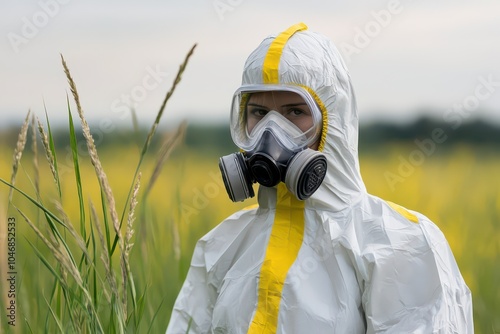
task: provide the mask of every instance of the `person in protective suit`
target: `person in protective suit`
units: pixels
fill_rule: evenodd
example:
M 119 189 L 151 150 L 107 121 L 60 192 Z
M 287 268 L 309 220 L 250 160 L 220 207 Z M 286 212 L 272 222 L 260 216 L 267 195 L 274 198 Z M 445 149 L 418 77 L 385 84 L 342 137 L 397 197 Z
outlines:
M 316 333 L 473 333 L 471 294 L 461 275 L 449 246 L 440 230 L 426 216 L 368 194 L 360 174 L 358 158 L 358 117 L 355 97 L 347 69 L 334 45 L 322 35 L 309 31 L 304 24 L 298 24 L 277 35 L 266 38 L 249 57 L 245 63 L 242 86 L 234 94 L 231 115 L 231 135 L 240 152 L 220 158 L 220 166 L 227 191 L 232 201 L 240 201 L 253 196 L 252 183 L 259 183 L 258 206 L 235 213 L 198 241 L 186 279 L 173 308 L 167 334 L 196 333 Z

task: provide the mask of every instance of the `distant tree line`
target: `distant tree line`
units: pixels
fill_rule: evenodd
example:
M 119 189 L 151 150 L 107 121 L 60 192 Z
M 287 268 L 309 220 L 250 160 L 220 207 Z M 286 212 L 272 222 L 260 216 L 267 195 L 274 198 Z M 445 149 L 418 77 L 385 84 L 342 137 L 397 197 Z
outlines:
M 414 122 L 407 124 L 379 123 L 362 126 L 360 132 L 359 142 L 361 148 L 398 141 L 410 141 L 432 139 L 434 134 L 441 133 L 440 138 L 444 141 L 440 144 L 450 146 L 461 143 L 467 143 L 471 145 L 491 146 L 500 149 L 500 125 L 496 125 L 490 122 L 480 119 L 464 123 L 459 126 L 442 121 L 438 121 L 428 118 L 421 118 Z
M 414 122 L 406 124 L 400 124 L 383 122 L 368 124 L 361 124 L 359 134 L 359 143 L 360 151 L 372 149 L 385 144 L 397 142 L 413 142 L 417 140 L 421 141 L 439 139 L 440 146 L 452 147 L 457 144 L 464 143 L 486 147 L 490 149 L 500 150 L 500 124 L 496 125 L 482 120 L 476 120 L 466 123 L 464 123 L 457 127 L 443 121 L 438 121 L 428 118 L 420 118 Z M 191 125 L 188 129 L 185 142 L 188 147 L 208 149 L 213 148 L 226 152 L 231 152 L 236 149 L 231 139 L 229 130 L 227 126 L 216 126 L 206 127 L 199 125 Z
M 384 122 L 367 124 L 361 124 L 359 138 L 360 151 L 369 150 L 388 143 L 401 142 L 410 142 L 432 139 L 438 133 L 443 146 L 451 146 L 461 143 L 466 143 L 472 145 L 478 145 L 500 151 L 500 125 L 480 119 L 464 123 L 457 127 L 443 121 L 438 121 L 428 118 L 420 118 L 414 122 L 406 124 L 400 124 Z M 228 125 L 205 125 L 192 123 L 188 126 L 185 138 L 184 145 L 190 148 L 213 152 L 229 153 L 238 150 L 232 142 Z M 116 145 L 135 145 L 142 146 L 147 135 L 148 129 L 141 129 L 137 132 L 127 129 L 117 129 L 110 133 L 100 136 L 96 136 L 95 140 L 98 147 L 106 147 Z M 0 131 L 0 138 L 1 142 L 13 148 L 17 140 L 18 128 L 7 128 Z M 69 143 L 69 137 L 67 129 L 58 128 L 53 130 L 54 141 L 57 148 L 64 149 Z M 160 145 L 162 133 L 157 133 L 152 145 Z M 82 133 L 77 128 L 77 137 L 80 138 L 79 142 L 84 143 Z M 166 133 L 165 129 L 159 131 Z M 81 149 L 86 149 L 82 144 Z

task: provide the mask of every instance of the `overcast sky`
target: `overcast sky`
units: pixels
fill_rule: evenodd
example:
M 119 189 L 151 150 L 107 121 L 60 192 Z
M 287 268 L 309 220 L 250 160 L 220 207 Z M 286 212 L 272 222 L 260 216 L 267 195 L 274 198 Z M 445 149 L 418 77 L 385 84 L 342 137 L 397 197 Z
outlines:
M 415 119 L 421 110 L 432 110 L 434 117 L 449 119 L 453 115 L 465 118 L 480 115 L 500 123 L 500 1 L 429 0 L 353 1 L 278 1 L 248 0 L 138 1 L 52 0 L 26 1 L 3 0 L 0 6 L 1 35 L 0 44 L 0 124 L 20 123 L 29 108 L 42 118 L 45 105 L 52 121 L 67 122 L 66 95 L 69 91 L 58 54 L 63 54 L 75 79 L 86 115 L 93 123 L 105 119 L 115 123 L 130 122 L 128 107 L 133 104 L 143 125 L 151 123 L 186 53 L 194 43 L 198 45 L 179 87 L 168 106 L 163 123 L 174 122 L 186 118 L 200 122 L 227 121 L 232 94 L 240 84 L 242 67 L 247 56 L 267 35 L 279 32 L 298 22 L 305 22 L 310 29 L 327 35 L 340 49 L 349 68 L 355 89 L 362 121 L 385 119 L 403 121 Z

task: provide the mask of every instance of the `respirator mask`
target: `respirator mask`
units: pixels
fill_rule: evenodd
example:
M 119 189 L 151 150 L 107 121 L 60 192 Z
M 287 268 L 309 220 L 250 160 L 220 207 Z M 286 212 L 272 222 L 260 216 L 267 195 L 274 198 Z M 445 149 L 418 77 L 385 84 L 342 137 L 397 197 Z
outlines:
M 219 161 L 219 166 L 227 193 L 233 202 L 241 201 L 254 196 L 253 182 L 266 187 L 274 187 L 280 182 L 284 182 L 289 190 L 300 200 L 308 199 L 320 186 L 326 174 L 327 165 L 326 158 L 322 153 L 310 148 L 318 143 L 322 128 L 322 114 L 313 97 L 303 87 L 292 85 L 246 85 L 238 89 L 233 97 L 230 122 L 231 135 L 234 142 L 242 151 L 221 157 Z

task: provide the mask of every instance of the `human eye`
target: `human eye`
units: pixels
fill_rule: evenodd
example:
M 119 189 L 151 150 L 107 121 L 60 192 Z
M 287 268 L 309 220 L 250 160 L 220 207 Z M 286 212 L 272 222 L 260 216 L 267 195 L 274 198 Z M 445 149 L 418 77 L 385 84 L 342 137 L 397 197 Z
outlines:
M 304 109 L 295 107 L 291 108 L 289 108 L 286 113 L 288 117 L 297 117 L 306 116 L 307 114 L 307 113 Z
M 251 107 L 248 111 L 248 113 L 252 116 L 257 118 L 261 118 L 265 116 L 265 115 L 270 111 L 264 108 L 258 107 Z
M 304 115 L 307 113 L 303 110 L 299 108 L 295 108 L 291 110 L 292 114 L 297 116 Z

